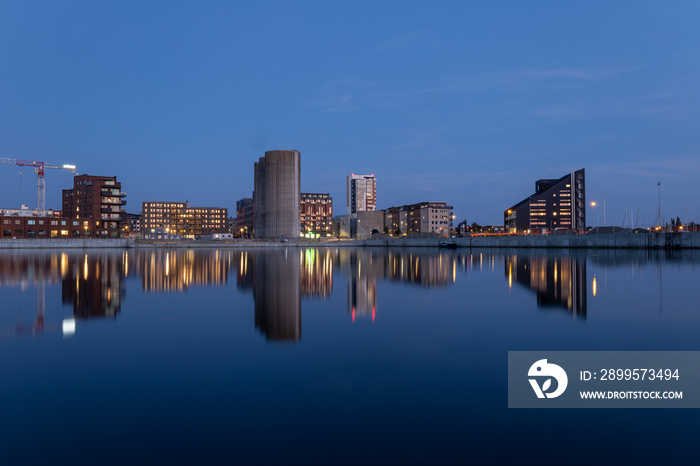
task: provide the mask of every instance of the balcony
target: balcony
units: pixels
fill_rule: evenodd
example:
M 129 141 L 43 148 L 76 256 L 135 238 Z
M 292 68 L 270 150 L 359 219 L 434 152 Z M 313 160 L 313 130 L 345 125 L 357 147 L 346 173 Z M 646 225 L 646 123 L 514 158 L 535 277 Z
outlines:
M 116 198 L 112 196 L 113 197 L 102 197 L 101 202 L 102 205 L 125 205 L 121 203 L 123 202 L 126 203 L 120 199 Z

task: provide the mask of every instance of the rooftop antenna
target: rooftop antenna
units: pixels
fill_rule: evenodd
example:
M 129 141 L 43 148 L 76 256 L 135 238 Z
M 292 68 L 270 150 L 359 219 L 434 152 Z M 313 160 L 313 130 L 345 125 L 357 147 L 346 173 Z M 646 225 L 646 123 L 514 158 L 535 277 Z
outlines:
M 606 221 L 606 205 L 605 198 L 604 196 L 603 203 L 603 212 L 604 222 L 604 226 L 607 226 Z
M 660 186 L 660 182 L 661 181 L 657 182 L 658 190 L 658 196 L 659 200 L 658 203 L 658 207 L 656 223 L 657 226 L 662 226 L 661 202 Z

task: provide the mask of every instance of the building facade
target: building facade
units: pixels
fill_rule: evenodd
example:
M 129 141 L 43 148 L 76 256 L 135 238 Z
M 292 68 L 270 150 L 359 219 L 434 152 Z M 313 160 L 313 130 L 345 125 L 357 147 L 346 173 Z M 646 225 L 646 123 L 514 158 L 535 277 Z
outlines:
M 236 201 L 236 232 L 234 232 L 238 237 L 249 238 L 254 236 L 254 203 L 253 198 L 243 198 Z
M 170 239 L 195 239 L 205 235 L 211 235 L 217 233 L 228 233 L 228 209 L 217 207 L 191 207 L 188 202 L 170 202 L 152 201 L 143 203 L 142 220 L 141 230 L 145 239 L 165 239 L 164 235 Z
M 366 211 L 348 215 L 341 216 L 336 219 L 337 229 L 335 236 L 342 238 L 367 239 L 371 237 L 373 233 L 384 233 L 385 227 L 385 210 L 378 210 L 376 211 Z
M 117 177 L 95 176 L 85 174 L 74 176 L 74 188 L 62 191 L 63 211 L 63 217 L 84 220 L 90 220 L 88 236 L 101 237 L 120 237 L 122 233 L 122 215 L 125 211 L 122 207 L 127 204 L 124 198 L 127 194 L 121 191 L 121 183 L 117 181 Z
M 327 193 L 301 193 L 300 209 L 301 221 L 301 229 L 306 234 L 310 233 L 324 237 L 331 236 L 333 213 L 333 206 L 332 197 Z
M 299 237 L 301 233 L 300 194 L 300 152 L 295 150 L 276 150 L 267 152 L 254 165 L 254 206 L 255 238 Z
M 448 206 L 446 202 L 423 202 L 421 203 L 388 208 L 385 212 L 385 225 L 393 235 L 398 230 L 401 234 L 428 233 L 435 233 L 442 236 L 449 236 L 452 226 L 452 206 Z
M 36 210 L 21 209 L 13 210 L 0 210 L 0 239 L 27 238 L 62 238 L 103 237 L 100 228 L 95 226 L 96 221 L 92 220 L 67 217 L 62 216 L 61 212 L 55 211 L 46 211 L 48 215 L 40 216 Z
M 140 236 L 141 230 L 141 214 L 122 213 L 122 235 L 127 237 L 132 236 Z
M 375 211 L 377 206 L 376 199 L 376 179 L 374 175 L 361 175 L 351 174 L 346 178 L 347 198 L 347 213 L 348 215 L 364 211 Z
M 561 229 L 583 232 L 586 225 L 585 192 L 585 169 L 581 169 L 564 176 L 559 179 L 543 179 L 535 181 L 535 193 L 504 211 L 504 225 L 507 233 L 543 233 Z

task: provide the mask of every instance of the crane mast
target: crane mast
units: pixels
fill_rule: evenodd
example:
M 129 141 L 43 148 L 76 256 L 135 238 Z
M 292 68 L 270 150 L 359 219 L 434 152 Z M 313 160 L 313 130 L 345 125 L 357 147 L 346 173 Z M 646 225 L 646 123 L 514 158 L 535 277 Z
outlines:
M 0 163 L 9 164 L 20 166 L 24 166 L 33 167 L 38 177 L 37 211 L 40 216 L 44 216 L 46 211 L 45 206 L 45 185 L 44 170 L 45 168 L 58 169 L 64 169 L 71 170 L 72 175 L 76 173 L 76 166 L 71 164 L 57 165 L 39 161 L 32 161 L 19 159 L 5 158 L 0 157 Z

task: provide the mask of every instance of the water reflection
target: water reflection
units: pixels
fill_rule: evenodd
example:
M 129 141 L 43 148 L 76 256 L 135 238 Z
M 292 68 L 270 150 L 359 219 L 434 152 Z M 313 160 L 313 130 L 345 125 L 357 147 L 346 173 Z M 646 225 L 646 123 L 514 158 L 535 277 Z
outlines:
M 370 317 L 374 322 L 377 312 L 377 283 L 384 280 L 427 287 L 445 287 L 455 282 L 459 255 L 435 250 L 408 250 L 340 249 L 337 255 L 339 268 L 348 276 L 347 291 L 347 311 L 353 320 L 360 317 Z
M 181 292 L 193 286 L 208 286 L 223 285 L 227 283 L 228 275 L 228 262 L 223 259 L 230 257 L 231 252 L 184 250 L 179 249 L 169 250 L 141 251 L 136 252 L 138 270 L 142 270 L 142 282 L 144 291 L 152 291 Z
M 18 315 L 16 323 L 13 327 L 0 329 L 0 334 L 4 336 L 13 335 L 33 335 L 44 332 L 45 328 L 44 320 L 45 312 L 45 284 L 55 284 L 60 282 L 61 276 L 58 264 L 58 256 L 38 255 L 31 254 L 27 257 L 16 255 L 11 255 L 0 260 L 0 287 L 20 287 L 24 292 L 31 286 L 36 287 L 36 315 L 29 321 L 23 320 L 21 313 Z
M 564 308 L 575 316 L 585 318 L 587 310 L 586 261 L 585 256 L 576 255 L 570 256 L 534 256 L 524 253 L 505 255 L 505 271 L 510 287 L 514 283 L 522 284 L 536 293 L 538 306 L 544 308 Z
M 194 287 L 227 286 L 230 273 L 235 274 L 237 290 L 253 295 L 255 328 L 268 340 L 296 342 L 301 339 L 302 298 L 329 299 L 334 291 L 334 281 L 340 279 L 346 295 L 344 312 L 352 319 L 375 320 L 381 311 L 381 303 L 391 303 L 391 292 L 381 282 L 430 288 L 453 287 L 459 274 L 464 280 L 470 273 L 499 273 L 504 269 L 508 288 L 520 285 L 533 292 L 539 309 L 562 309 L 577 317 L 587 318 L 588 302 L 607 290 L 607 269 L 624 268 L 629 275 L 640 274 L 645 265 L 654 264 L 658 271 L 659 309 L 662 305 L 662 268 L 664 264 L 699 263 L 700 255 L 697 251 L 582 250 L 578 251 L 470 250 L 315 248 L 292 248 L 251 250 L 163 249 L 116 251 L 100 250 L 52 252 L 32 251 L 0 252 L 0 288 L 18 288 L 37 305 L 30 319 L 0 314 L 5 321 L 15 319 L 12 325 L 0 321 L 1 334 L 37 334 L 51 328 L 70 333 L 75 331 L 75 320 L 63 322 L 54 312 L 52 322 L 46 323 L 46 290 L 60 284 L 61 302 L 70 308 L 72 319 L 115 318 L 122 312 L 126 294 L 125 280 L 131 277 L 146 292 L 182 293 Z
M 327 249 L 306 248 L 300 252 L 301 270 L 301 291 L 303 296 L 314 297 L 327 297 L 332 293 L 333 287 L 333 269 L 334 255 Z
M 257 253 L 254 265 L 253 293 L 255 306 L 255 326 L 268 340 L 285 341 L 298 341 L 301 337 L 301 287 L 300 256 L 297 249 L 292 250 L 285 250 L 283 254 L 268 250 Z
M 124 262 L 121 257 L 108 254 L 94 254 L 69 255 L 64 252 L 61 256 L 62 303 L 72 305 L 74 317 L 81 319 L 100 317 L 110 317 L 115 318 L 121 309 L 122 297 L 125 293 L 125 288 L 122 282 Z

